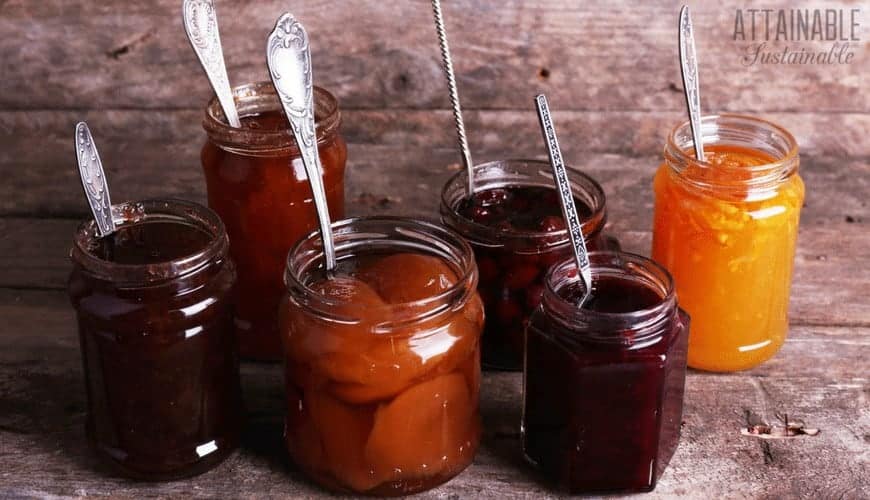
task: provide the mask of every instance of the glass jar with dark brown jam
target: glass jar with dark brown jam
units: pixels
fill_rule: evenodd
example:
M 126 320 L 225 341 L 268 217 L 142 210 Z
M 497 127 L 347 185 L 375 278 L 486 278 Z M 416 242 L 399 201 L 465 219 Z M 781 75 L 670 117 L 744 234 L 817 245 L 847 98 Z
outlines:
M 235 324 L 242 357 L 266 360 L 281 359 L 281 344 L 278 332 L 276 312 L 284 289 L 282 279 L 285 259 L 290 246 L 318 225 L 310 187 L 298 149 L 271 81 L 237 86 L 234 93 L 242 124 L 242 128 L 232 128 L 226 122 L 216 97 L 207 106 L 203 124 L 208 136 L 201 155 L 208 193 L 208 204 L 223 220 L 230 239 L 230 253 L 239 271 Z M 344 179 L 347 148 L 339 130 L 341 121 L 337 100 L 326 90 L 314 87 L 314 103 L 318 149 L 323 169 L 323 179 L 330 215 L 334 221 L 344 216 Z
M 525 457 L 560 488 L 571 493 L 652 490 L 676 449 L 680 434 L 689 328 L 687 315 L 678 308 L 673 282 L 666 270 L 645 257 L 619 252 L 594 252 L 590 254 L 593 278 L 592 294 L 582 307 L 578 305 L 586 289 L 577 275 L 573 258 L 558 264 L 549 272 L 541 306 L 533 312 L 527 332 L 522 427 L 522 444 Z
M 544 288 L 544 277 L 550 267 L 571 255 L 571 247 L 549 163 L 535 160 L 503 160 L 475 166 L 475 192 L 472 197 L 466 196 L 467 175 L 464 171 L 454 175 L 443 187 L 440 210 L 443 223 L 461 234 L 473 248 L 480 273 L 479 291 L 485 304 L 486 323 L 482 339 L 484 367 L 511 370 L 522 370 L 524 331 L 530 315 L 540 303 Z M 576 206 L 587 246 L 591 251 L 618 247 L 616 241 L 602 234 L 606 222 L 605 194 L 596 181 L 578 170 L 567 167 Z
M 87 434 L 97 452 L 123 474 L 139 479 L 163 480 L 195 475 L 218 464 L 237 446 L 243 412 L 239 379 L 238 349 L 233 329 L 231 297 L 237 273 L 227 255 L 228 239 L 218 216 L 201 205 L 175 200 L 150 200 L 113 206 L 117 230 L 105 238 L 96 237 L 94 220 L 83 222 L 75 232 L 71 254 L 73 268 L 67 288 L 77 315 L 88 403 Z

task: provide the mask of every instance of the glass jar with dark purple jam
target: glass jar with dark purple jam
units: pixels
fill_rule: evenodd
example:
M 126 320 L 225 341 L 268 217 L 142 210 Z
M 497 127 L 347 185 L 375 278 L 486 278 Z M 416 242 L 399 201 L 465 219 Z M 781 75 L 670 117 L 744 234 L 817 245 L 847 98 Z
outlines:
M 671 277 L 662 267 L 645 257 L 619 252 L 594 252 L 590 254 L 593 278 L 592 295 L 580 306 L 585 287 L 577 276 L 573 258 L 556 265 L 547 276 L 542 304 L 532 315 L 527 332 L 522 427 L 522 444 L 525 457 L 560 488 L 571 493 L 652 490 L 678 445 L 681 424 L 689 327 L 689 318 L 678 306 Z
M 463 171 L 453 176 L 443 187 L 440 210 L 442 222 L 462 235 L 472 246 L 480 273 L 478 289 L 485 305 L 486 322 L 482 339 L 483 365 L 491 369 L 522 370 L 524 333 L 529 316 L 540 303 L 544 288 L 544 277 L 550 267 L 571 255 L 571 247 L 549 163 L 535 160 L 502 160 L 475 166 L 475 193 L 470 197 L 466 196 L 467 174 Z M 616 242 L 601 234 L 606 222 L 605 197 L 603 190 L 595 180 L 574 168 L 568 167 L 568 174 L 587 247 L 592 251 L 618 246 Z
M 71 254 L 73 268 L 67 288 L 77 315 L 88 403 L 87 434 L 97 453 L 125 475 L 145 480 L 166 480 L 198 474 L 218 464 L 237 446 L 243 412 L 239 379 L 238 349 L 234 333 L 231 300 L 237 273 L 227 255 L 228 239 L 219 217 L 204 206 L 176 200 L 150 200 L 113 206 L 117 231 L 107 237 L 97 238 L 93 219 L 82 223 L 75 232 Z

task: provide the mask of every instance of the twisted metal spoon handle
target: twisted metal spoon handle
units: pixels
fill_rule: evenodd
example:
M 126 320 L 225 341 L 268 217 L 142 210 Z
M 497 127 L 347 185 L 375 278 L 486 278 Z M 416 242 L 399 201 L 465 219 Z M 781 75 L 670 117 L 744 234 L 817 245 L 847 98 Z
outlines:
M 102 237 L 112 234 L 115 230 L 115 226 L 112 213 L 112 207 L 106 178 L 98 152 L 90 131 L 86 123 L 80 121 L 76 126 L 74 139 L 79 172 L 85 196 L 88 202 L 97 225 L 97 236 Z
M 182 9 L 184 25 L 190 43 L 200 62 L 224 112 L 228 122 L 232 127 L 240 128 L 241 124 L 229 82 L 219 34 L 216 11 L 212 0 L 184 0 Z
M 435 23 L 442 59 L 443 66 L 447 79 L 449 94 L 464 168 L 466 169 L 468 178 L 467 193 L 469 197 L 474 191 L 473 164 L 467 139 L 453 67 L 440 0 L 432 0 Z
M 311 59 L 308 35 L 302 24 L 289 13 L 285 13 L 278 20 L 274 29 L 267 39 L 267 61 L 271 78 L 296 140 L 311 188 L 318 217 L 326 262 L 326 270 L 334 270 L 336 263 L 335 251 L 327 200 L 322 178 L 323 170 L 318 152 L 315 125 Z
M 705 155 L 703 149 L 703 136 L 701 126 L 701 115 L 698 68 L 692 24 L 688 6 L 683 6 L 680 12 L 679 29 L 679 53 L 684 92 L 686 99 L 696 158 L 700 161 L 705 161 Z

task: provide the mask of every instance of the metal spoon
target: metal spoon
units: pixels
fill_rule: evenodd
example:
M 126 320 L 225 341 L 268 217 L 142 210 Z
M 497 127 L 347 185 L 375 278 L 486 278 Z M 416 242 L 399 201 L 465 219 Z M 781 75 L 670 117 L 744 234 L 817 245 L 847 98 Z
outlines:
M 315 130 L 311 58 L 308 35 L 302 24 L 289 13 L 285 13 L 278 20 L 274 29 L 267 39 L 267 62 L 272 80 L 299 148 L 304 167 L 310 183 L 319 221 L 327 271 L 334 270 L 336 263 L 335 251 L 326 196 L 322 179 L 323 168 L 320 161 Z
M 467 186 L 467 195 L 471 196 L 474 192 L 474 185 L 473 164 L 465 130 L 456 82 L 441 7 L 440 0 L 431 0 L 434 14 L 436 30 L 438 36 L 444 70 L 446 75 L 450 97 L 463 165 L 467 172 L 468 181 Z
M 688 6 L 683 6 L 680 12 L 679 27 L 679 53 L 682 77 L 687 105 L 695 152 L 697 160 L 703 162 L 705 158 L 703 147 L 703 137 L 701 127 L 701 117 L 698 69 L 692 25 Z
M 98 152 L 87 124 L 80 121 L 76 126 L 74 139 L 79 172 L 85 195 L 97 225 L 97 237 L 105 237 L 115 232 L 115 224 L 113 219 L 111 202 L 106 178 Z
M 579 304 L 581 308 L 591 294 L 592 286 L 592 276 L 590 263 L 582 230 L 582 225 L 577 213 L 571 188 L 556 135 L 546 96 L 542 94 L 535 97 L 535 101 L 542 133 L 546 144 L 555 182 L 560 199 L 563 215 L 566 221 L 576 263 L 585 287 L 584 295 Z
M 183 0 L 183 23 L 190 43 L 197 56 L 216 95 L 230 126 L 240 128 L 241 124 L 229 82 L 221 45 L 215 8 L 212 0 Z

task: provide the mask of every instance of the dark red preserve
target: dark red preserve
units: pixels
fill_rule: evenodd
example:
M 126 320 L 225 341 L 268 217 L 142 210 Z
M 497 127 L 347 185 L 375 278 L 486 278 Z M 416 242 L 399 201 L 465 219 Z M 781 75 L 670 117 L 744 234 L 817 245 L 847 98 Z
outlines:
M 556 265 L 549 275 L 541 306 L 532 315 L 527 333 L 522 436 L 524 455 L 561 489 L 571 493 L 652 490 L 678 445 L 681 424 L 689 327 L 689 317 L 678 308 L 672 280 L 665 270 L 647 258 L 621 252 L 597 252 L 590 254 L 593 273 L 593 293 L 581 309 L 578 305 L 585 289 L 577 277 L 573 258 Z
M 127 476 L 150 480 L 174 479 L 203 472 L 223 460 L 237 445 L 243 412 L 239 379 L 238 351 L 233 326 L 231 295 L 237 274 L 227 255 L 228 239 L 218 216 L 201 205 L 173 200 L 151 200 L 115 206 L 121 219 L 115 234 L 97 239 L 93 220 L 82 223 L 75 234 L 71 254 L 73 265 L 68 287 L 77 315 L 88 403 L 87 434 L 97 453 Z
M 450 179 L 442 190 L 441 215 L 443 223 L 461 234 L 472 245 L 480 273 L 478 290 L 485 304 L 486 322 L 482 339 L 483 364 L 492 369 L 522 370 L 524 332 L 529 316 L 540 303 L 544 287 L 544 277 L 551 266 L 571 255 L 571 247 L 552 177 L 552 170 L 547 162 L 533 160 L 504 160 L 475 166 L 476 191 L 471 198 L 465 195 L 466 173 L 461 172 Z M 605 197 L 602 189 L 593 179 L 575 169 L 569 168 L 569 176 L 578 213 L 583 222 L 583 231 L 589 250 L 600 250 L 614 244 L 601 235 L 606 222 Z

